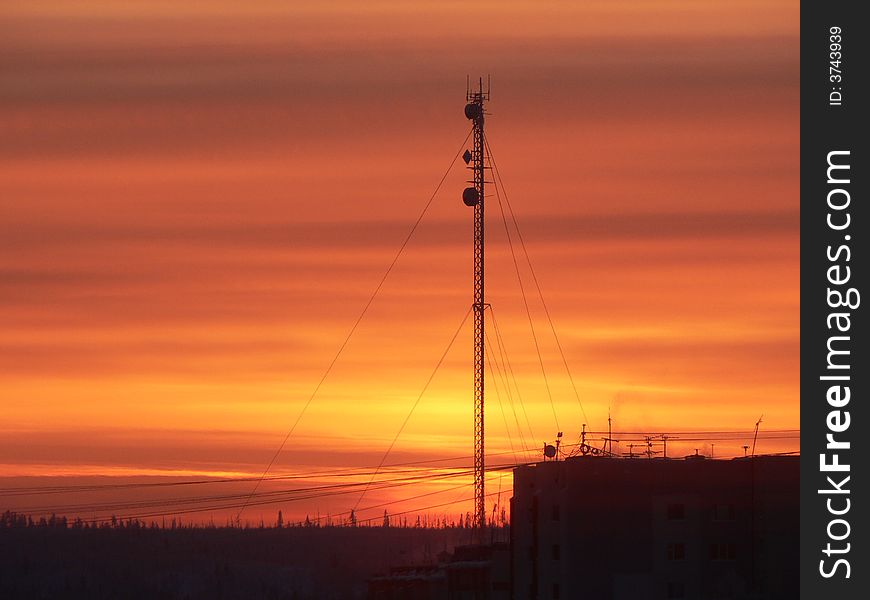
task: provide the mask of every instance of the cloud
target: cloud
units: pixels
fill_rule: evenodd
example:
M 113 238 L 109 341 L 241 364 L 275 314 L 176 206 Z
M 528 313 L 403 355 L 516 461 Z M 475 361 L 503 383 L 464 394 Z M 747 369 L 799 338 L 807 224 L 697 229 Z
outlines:
M 799 12 L 793 2 L 505 3 L 432 2 L 412 10 L 403 4 L 334 2 L 289 9 L 281 3 L 216 3 L 14 3 L 4 13 L 0 91 L 0 354 L 8 427 L 38 432 L 0 439 L 0 451 L 22 463 L 209 469 L 261 465 L 275 443 L 255 432 L 273 432 L 308 397 L 468 130 L 462 111 L 466 73 L 493 75 L 488 138 L 591 419 L 601 419 L 615 394 L 622 392 L 621 419 L 672 424 L 742 423 L 754 397 L 765 397 L 765 414 L 792 425 L 798 413 L 799 282 Z M 469 303 L 471 216 L 458 198 L 468 176 L 458 163 L 305 419 L 307 433 L 341 432 L 317 461 L 335 465 L 375 460 L 377 440 L 390 439 Z M 488 299 L 496 308 L 536 431 L 550 431 L 550 411 L 498 207 L 498 196 L 488 200 Z M 426 457 L 467 435 L 468 331 L 463 332 L 397 450 Z M 518 263 L 560 412 L 575 415 L 575 402 L 522 256 Z M 84 425 L 115 431 L 93 441 L 67 429 Z M 486 36 L 476 31 L 475 15 L 489 19 Z M 217 433 L 188 434 L 192 422 Z

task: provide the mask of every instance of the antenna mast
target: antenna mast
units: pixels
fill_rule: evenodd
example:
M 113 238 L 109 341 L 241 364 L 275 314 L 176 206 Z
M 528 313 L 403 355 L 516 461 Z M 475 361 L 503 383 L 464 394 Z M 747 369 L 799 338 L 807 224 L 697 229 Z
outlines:
M 757 438 L 759 427 L 762 421 L 763 413 L 759 418 L 755 425 L 755 430 L 753 439 L 751 456 L 754 457 L 755 455 L 755 449 Z
M 484 199 L 485 169 L 484 102 L 489 100 L 489 84 L 485 92 L 480 78 L 477 92 L 467 85 L 465 115 L 473 124 L 473 150 L 465 152 L 463 157 L 474 177 L 469 181 L 472 185 L 463 191 L 463 200 L 466 205 L 474 208 L 473 223 L 473 294 L 474 338 L 473 342 L 474 390 L 474 500 L 473 527 L 483 529 L 486 524 L 485 493 L 484 418 L 485 326 L 484 265 Z

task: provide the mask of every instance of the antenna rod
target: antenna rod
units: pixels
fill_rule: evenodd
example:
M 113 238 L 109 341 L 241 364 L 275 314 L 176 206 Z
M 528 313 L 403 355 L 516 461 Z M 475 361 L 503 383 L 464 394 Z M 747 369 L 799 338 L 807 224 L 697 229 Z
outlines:
M 754 457 L 755 455 L 755 451 L 756 443 L 759 427 L 762 421 L 763 413 L 759 418 L 755 425 L 755 429 L 752 446 L 751 456 Z
M 607 441 L 609 454 L 612 455 L 612 427 L 610 409 L 608 412 L 608 439 Z
M 484 125 L 484 101 L 489 99 L 489 93 L 484 91 L 481 77 L 477 91 L 467 90 L 465 115 L 473 124 L 473 151 L 465 154 L 465 159 L 473 173 L 472 186 L 463 191 L 463 200 L 466 205 L 474 208 L 473 223 L 473 294 L 474 338 L 473 342 L 474 388 L 474 500 L 473 527 L 482 530 L 486 524 L 485 490 L 484 427 L 485 316 L 484 273 L 484 220 L 485 148 Z

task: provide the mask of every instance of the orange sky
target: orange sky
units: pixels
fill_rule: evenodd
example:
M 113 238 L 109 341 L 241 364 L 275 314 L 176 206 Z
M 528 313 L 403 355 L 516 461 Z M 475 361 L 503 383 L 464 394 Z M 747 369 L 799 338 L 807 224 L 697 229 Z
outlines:
M 466 74 L 491 74 L 493 83 L 487 132 L 592 428 L 605 429 L 608 409 L 620 430 L 751 429 L 760 413 L 771 430 L 799 427 L 799 108 L 798 5 L 793 2 L 497 2 L 365 3 L 191 2 L 5 3 L 0 18 L 0 320 L 0 390 L 0 475 L 260 473 L 320 377 L 470 127 L 462 114 Z M 278 461 L 277 470 L 377 465 L 470 302 L 470 212 L 459 199 L 467 173 L 456 167 L 381 293 Z M 470 331 L 466 326 L 389 458 L 392 462 L 471 454 Z M 536 448 L 556 432 L 498 212 L 489 204 L 488 299 L 495 308 L 528 414 Z M 574 442 L 583 421 L 538 300 L 531 305 L 561 427 Z M 490 386 L 488 444 L 494 454 L 521 445 L 508 407 L 503 418 Z M 798 449 L 795 439 L 768 443 L 767 451 Z

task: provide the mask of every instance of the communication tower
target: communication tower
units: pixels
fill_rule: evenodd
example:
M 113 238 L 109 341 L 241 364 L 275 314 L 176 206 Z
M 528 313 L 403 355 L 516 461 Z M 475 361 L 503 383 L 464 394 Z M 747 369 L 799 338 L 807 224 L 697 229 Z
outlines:
M 473 305 L 474 333 L 473 337 L 474 405 L 474 501 L 473 526 L 482 529 L 486 524 L 485 493 L 485 437 L 484 433 L 485 313 L 484 242 L 485 175 L 486 167 L 484 126 L 485 116 L 484 102 L 490 100 L 489 81 L 485 92 L 480 78 L 477 91 L 467 84 L 465 115 L 473 124 L 473 147 L 471 151 L 466 150 L 463 158 L 473 175 L 462 195 L 465 205 L 473 208 Z

